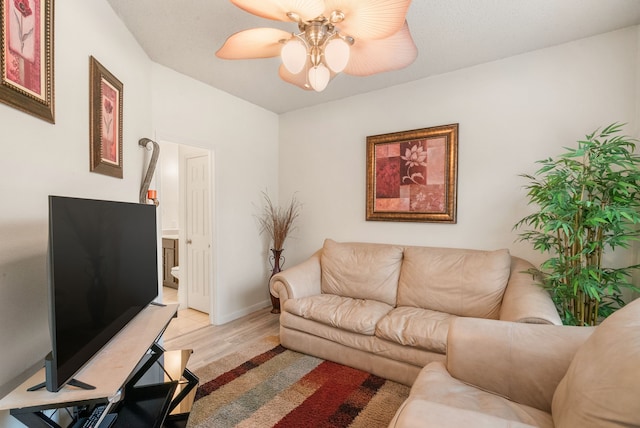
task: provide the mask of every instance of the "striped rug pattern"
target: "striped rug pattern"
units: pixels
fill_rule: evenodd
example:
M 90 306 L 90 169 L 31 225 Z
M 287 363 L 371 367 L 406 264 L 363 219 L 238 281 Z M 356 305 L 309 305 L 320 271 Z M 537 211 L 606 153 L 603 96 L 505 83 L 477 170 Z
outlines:
M 217 428 L 236 427 L 254 428 L 259 427 L 321 427 L 332 428 L 347 427 L 358 428 L 387 427 L 397 409 L 408 396 L 409 387 L 396 383 L 362 371 L 289 350 L 279 345 L 277 336 L 245 346 L 237 352 L 196 371 L 200 384 L 189 420 L 189 427 L 213 427 Z

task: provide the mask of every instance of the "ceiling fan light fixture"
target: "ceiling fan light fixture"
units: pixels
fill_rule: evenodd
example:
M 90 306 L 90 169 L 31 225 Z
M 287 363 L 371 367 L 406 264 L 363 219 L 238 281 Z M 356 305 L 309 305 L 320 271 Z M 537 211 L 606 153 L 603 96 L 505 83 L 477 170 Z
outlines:
M 301 72 L 305 66 L 307 59 L 307 52 L 305 44 L 301 40 L 294 38 L 286 42 L 282 48 L 281 52 L 281 56 L 283 63 L 287 70 L 293 74 L 297 74 Z
M 221 58 L 231 59 L 266 58 L 280 56 L 282 60 L 278 74 L 285 81 L 307 90 L 323 91 L 334 76 L 342 72 L 354 76 L 364 76 L 404 68 L 413 62 L 417 55 L 417 49 L 411 37 L 405 17 L 412 0 L 230 0 L 233 4 L 250 13 L 264 18 L 298 23 L 299 34 L 271 28 L 257 28 L 241 31 L 229 37 L 215 55 Z
M 328 68 L 322 64 L 318 65 L 309 69 L 308 76 L 309 83 L 316 92 L 320 92 L 324 90 L 327 86 L 330 80 L 330 72 Z
M 350 55 L 350 46 L 346 41 L 338 37 L 335 37 L 326 44 L 324 50 L 324 56 L 326 64 L 333 72 L 338 73 L 342 72 L 344 70 L 348 63 Z

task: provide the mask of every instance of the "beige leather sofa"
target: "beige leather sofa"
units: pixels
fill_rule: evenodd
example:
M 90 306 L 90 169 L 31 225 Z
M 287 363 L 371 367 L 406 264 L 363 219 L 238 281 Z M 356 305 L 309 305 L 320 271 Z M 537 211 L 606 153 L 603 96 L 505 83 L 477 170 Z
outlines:
M 547 292 L 540 288 L 526 271 L 533 266 L 522 259 L 511 256 L 507 250 L 488 251 L 363 243 L 339 243 L 328 239 L 320 250 L 307 260 L 273 276 L 270 283 L 271 293 L 281 301 L 280 341 L 287 348 L 361 369 L 411 386 L 422 368 L 432 361 L 445 362 L 449 324 L 458 317 L 497 319 L 519 322 L 561 324 L 559 316 Z
M 636 300 L 612 315 L 597 327 L 570 327 L 522 324 L 489 320 L 456 319 L 449 330 L 447 361 L 428 364 L 420 373 L 413 386 L 409 397 L 400 408 L 390 426 L 398 428 L 425 427 L 544 427 L 581 428 L 640 427 L 640 300 Z

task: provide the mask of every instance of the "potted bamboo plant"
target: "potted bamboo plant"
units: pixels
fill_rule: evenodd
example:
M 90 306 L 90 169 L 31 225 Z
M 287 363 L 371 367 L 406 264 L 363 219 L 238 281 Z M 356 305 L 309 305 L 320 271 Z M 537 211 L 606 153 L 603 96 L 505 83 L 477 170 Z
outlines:
M 272 267 L 272 276 L 281 271 L 285 259 L 282 255 L 285 241 L 289 235 L 295 228 L 295 223 L 300 214 L 301 204 L 294 195 L 289 203 L 286 207 L 275 206 L 266 192 L 262 192 L 265 203 L 261 214 L 258 218 L 261 233 L 266 232 L 269 236 L 272 244 L 270 260 Z M 270 294 L 272 305 L 272 313 L 280 313 L 280 306 L 279 299 Z
M 637 140 L 621 134 L 622 124 L 612 124 L 587 136 L 577 144 L 577 148 L 565 148 L 566 152 L 557 157 L 538 161 L 542 166 L 534 175 L 521 175 L 531 181 L 526 187 L 530 205 L 536 205 L 538 210 L 520 220 L 514 227 L 528 229 L 519 235 L 520 240 L 532 243 L 534 248 L 551 256 L 533 273 L 538 275 L 542 286 L 550 292 L 565 325 L 593 325 L 624 305 L 622 289 L 639 290 L 631 283 L 631 274 L 639 265 L 617 268 L 603 266 L 603 252 L 627 247 L 640 236 L 637 225 L 640 221 L 640 157 L 634 153 Z

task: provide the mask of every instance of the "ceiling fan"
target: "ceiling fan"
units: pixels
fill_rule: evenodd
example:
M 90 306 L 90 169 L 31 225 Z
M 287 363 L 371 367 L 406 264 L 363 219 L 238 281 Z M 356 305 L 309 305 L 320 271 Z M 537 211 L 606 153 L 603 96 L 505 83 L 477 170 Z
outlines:
M 411 64 L 417 56 L 417 49 L 409 31 L 406 16 L 411 0 L 230 0 L 233 4 L 246 11 L 263 18 L 297 23 L 299 32 L 293 33 L 273 28 L 257 28 L 241 31 L 230 36 L 216 54 L 221 59 L 254 59 L 281 56 L 283 62 L 279 69 L 279 76 L 285 81 L 307 90 L 323 91 L 334 76 L 341 72 L 357 76 L 365 76 L 403 68 Z

